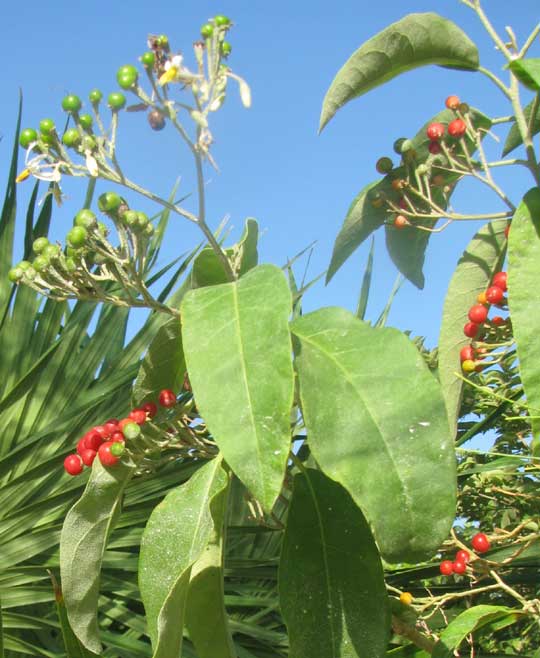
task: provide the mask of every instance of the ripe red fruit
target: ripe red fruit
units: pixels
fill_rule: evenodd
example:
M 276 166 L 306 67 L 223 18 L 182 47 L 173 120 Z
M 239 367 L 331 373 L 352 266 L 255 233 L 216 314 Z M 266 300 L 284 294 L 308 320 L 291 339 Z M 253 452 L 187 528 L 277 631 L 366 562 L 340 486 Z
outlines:
M 483 533 L 477 533 L 472 539 L 471 544 L 475 551 L 479 553 L 483 553 L 489 550 L 490 546 L 490 542 L 487 536 Z
M 441 123 L 435 122 L 430 124 L 427 128 L 426 133 L 429 139 L 433 141 L 437 141 L 443 137 L 445 132 L 445 126 Z
M 488 314 L 488 310 L 483 304 L 477 304 L 472 306 L 469 310 L 468 315 L 469 318 L 472 323 L 481 324 L 485 322 L 487 318 Z
M 117 430 L 119 421 L 116 419 L 110 419 L 105 422 L 103 426 L 108 433 L 108 436 L 110 436 Z
M 97 432 L 99 435 L 103 440 L 109 437 L 110 435 L 110 431 L 103 425 L 98 425 L 93 428 L 95 432 Z
M 491 320 L 492 323 L 496 326 L 501 326 L 501 325 L 505 324 L 506 320 L 503 317 L 499 316 L 494 316 Z
M 410 223 L 407 218 L 403 215 L 397 215 L 394 220 L 394 225 L 397 229 L 401 229 L 409 225 Z
M 77 445 L 76 450 L 79 455 L 81 455 L 83 450 L 87 449 L 86 448 L 85 443 L 85 437 L 83 437 L 78 441 Z
M 449 560 L 445 560 L 440 563 L 440 573 L 447 576 L 452 574 L 454 570 L 453 569 L 453 562 Z
M 157 411 L 157 406 L 155 403 L 151 402 L 146 402 L 148 403 L 143 404 L 141 408 L 145 411 L 149 418 L 153 418 L 156 415 Z
M 465 335 L 470 338 L 474 338 L 478 333 L 480 328 L 479 325 L 473 322 L 469 322 L 464 325 L 464 329 L 463 330 Z
M 436 155 L 440 153 L 442 149 L 440 145 L 437 141 L 430 141 L 429 146 L 428 144 L 428 149 L 431 154 Z
M 137 424 L 142 426 L 146 422 L 147 418 L 145 410 L 141 408 L 137 408 L 132 410 L 129 414 L 129 418 Z
M 124 442 L 125 438 L 122 432 L 120 431 L 115 431 L 111 436 L 110 441 L 113 442 Z
M 115 443 L 111 441 L 107 441 L 99 447 L 98 454 L 100 461 L 103 466 L 113 466 L 117 464 L 119 460 L 118 457 L 111 453 L 111 446 Z
M 74 476 L 80 474 L 83 469 L 83 464 L 80 456 L 76 454 L 70 454 L 65 458 L 64 463 L 64 468 L 66 472 L 70 475 Z
M 100 446 L 103 442 L 103 439 L 98 431 L 94 427 L 84 435 L 83 439 L 85 448 L 97 451 Z
M 448 123 L 448 133 L 453 137 L 458 138 L 463 136 L 466 132 L 467 127 L 465 122 L 462 119 L 458 118 Z
M 84 449 L 81 454 L 81 458 L 83 463 L 87 466 L 91 466 L 97 454 L 97 452 L 93 450 L 88 449 Z
M 456 110 L 458 109 L 461 102 L 458 96 L 454 95 L 452 95 L 447 97 L 445 104 L 447 108 L 452 110 Z
M 457 574 L 463 574 L 466 570 L 466 563 L 462 561 L 458 560 L 455 560 L 452 564 L 453 572 Z
M 160 392 L 159 397 L 159 404 L 164 407 L 173 407 L 176 403 L 176 395 L 171 389 L 165 389 Z
M 504 298 L 504 294 L 500 287 L 494 285 L 489 287 L 486 291 L 486 298 L 489 303 L 494 304 L 499 304 Z
M 468 346 L 463 347 L 460 352 L 460 358 L 461 362 L 463 362 L 467 360 L 474 360 L 475 358 L 475 351 L 471 345 L 466 345 Z
M 468 563 L 470 559 L 470 554 L 468 551 L 464 550 L 460 550 L 456 552 L 455 561 L 459 561 L 461 562 Z
M 504 293 L 507 289 L 507 273 L 502 271 L 495 274 L 492 281 L 492 285 L 500 288 Z

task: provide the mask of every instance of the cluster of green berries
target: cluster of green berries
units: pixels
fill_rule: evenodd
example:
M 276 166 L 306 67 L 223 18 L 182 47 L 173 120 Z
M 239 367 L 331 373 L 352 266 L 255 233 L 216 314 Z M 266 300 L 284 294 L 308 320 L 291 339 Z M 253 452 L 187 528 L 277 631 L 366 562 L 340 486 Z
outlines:
M 120 420 L 110 419 L 103 424 L 92 427 L 77 443 L 76 452 L 67 456 L 64 461 L 64 469 L 69 475 L 76 476 L 83 472 L 84 466 L 91 467 L 97 456 L 103 466 L 110 467 L 117 465 L 127 449 L 126 442 L 137 440 L 140 435 L 144 424 L 155 417 L 158 411 L 158 406 L 153 402 L 148 402 L 139 407 L 132 409 L 127 417 Z M 160 392 L 158 400 L 160 407 L 171 408 L 176 404 L 177 400 L 175 393 L 169 389 L 165 389 Z
M 411 225 L 410 218 L 403 213 L 393 211 L 395 206 L 413 215 L 415 211 L 425 213 L 428 209 L 415 198 L 414 184 L 416 180 L 416 175 L 427 176 L 431 187 L 441 188 L 447 192 L 447 177 L 440 168 L 437 172 L 436 157 L 443 152 L 441 144 L 445 143 L 449 151 L 454 151 L 455 143 L 467 133 L 468 127 L 466 122 L 463 118 L 469 111 L 469 107 L 456 96 L 449 96 L 445 103 L 446 107 L 456 113 L 457 117 L 446 125 L 438 122 L 434 122 L 428 125 L 426 132 L 429 142 L 427 147 L 428 155 L 426 161 L 420 162 L 418 153 L 412 140 L 403 137 L 396 140 L 393 147 L 396 154 L 401 155 L 401 162 L 396 168 L 390 157 L 385 156 L 378 159 L 376 163 L 376 169 L 378 173 L 389 177 L 392 191 L 391 196 L 387 198 L 379 190 L 370 195 L 371 205 L 375 208 L 380 208 L 387 204 L 392 214 L 391 224 L 397 229 L 402 229 Z M 406 176 L 402 175 L 405 166 Z
M 481 339 L 486 331 L 492 331 L 496 333 L 503 330 L 508 324 L 508 319 L 497 314 L 488 320 L 490 307 L 506 308 L 507 272 L 501 271 L 495 274 L 489 287 L 478 295 L 476 304 L 470 307 L 468 314 L 469 321 L 464 326 L 463 331 L 466 336 L 472 339 Z M 486 352 L 486 348 L 475 348 L 472 343 L 462 348 L 460 352 L 461 367 L 464 372 L 469 373 L 482 370 L 483 364 L 476 359 L 481 359 Z
M 201 27 L 200 34 L 205 42 L 217 36 L 220 42 L 220 52 L 223 57 L 226 58 L 232 53 L 232 46 L 228 41 L 224 40 L 224 36 L 232 24 L 231 20 L 227 16 L 221 15 L 216 15 Z
M 469 562 L 470 562 L 471 556 L 469 552 L 465 550 L 459 550 L 456 554 L 454 560 L 443 560 L 440 564 L 439 569 L 441 574 L 447 576 L 454 574 L 461 575 L 465 573 Z M 476 553 L 484 553 L 488 551 L 491 545 L 488 537 L 483 533 L 478 533 L 473 536 L 471 543 L 472 547 Z

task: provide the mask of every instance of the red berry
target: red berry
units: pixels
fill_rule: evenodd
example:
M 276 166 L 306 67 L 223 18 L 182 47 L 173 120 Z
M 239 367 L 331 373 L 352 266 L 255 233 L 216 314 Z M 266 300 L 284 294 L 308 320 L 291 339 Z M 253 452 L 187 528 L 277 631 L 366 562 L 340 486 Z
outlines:
M 453 572 L 453 562 L 449 560 L 445 560 L 440 563 L 440 567 L 439 567 L 441 574 L 446 575 L 451 575 Z
M 479 325 L 473 322 L 469 322 L 464 325 L 464 329 L 463 330 L 465 335 L 470 338 L 474 338 L 478 333 L 480 328 Z
M 117 464 L 119 460 L 118 457 L 111 453 L 111 446 L 115 443 L 111 441 L 107 441 L 99 447 L 98 454 L 100 461 L 103 466 L 113 466 Z
M 472 539 L 471 544 L 475 551 L 479 553 L 483 553 L 489 550 L 490 546 L 490 542 L 487 536 L 483 533 L 477 533 Z
M 159 397 L 159 404 L 164 407 L 173 407 L 176 403 L 176 395 L 171 389 L 165 389 L 160 392 Z
M 448 133 L 453 137 L 458 138 L 463 136 L 466 132 L 467 127 L 465 122 L 462 119 L 458 118 L 448 123 Z
M 507 273 L 502 271 L 495 274 L 492 281 L 492 285 L 500 288 L 504 293 L 507 289 Z
M 112 435 L 113 432 L 117 430 L 119 421 L 116 419 L 110 419 L 105 422 L 103 426 L 108 433 L 108 436 Z
M 496 326 L 501 326 L 501 325 L 505 324 L 506 320 L 503 317 L 499 316 L 494 316 L 491 320 L 492 323 Z
M 81 456 L 82 462 L 87 466 L 91 466 L 96 456 L 97 452 L 93 450 L 87 449 L 86 449 L 82 451 Z
M 504 298 L 504 294 L 502 290 L 497 286 L 490 286 L 486 291 L 486 297 L 487 301 L 491 304 L 499 304 Z
M 79 455 L 81 455 L 83 450 L 87 449 L 86 448 L 85 441 L 85 437 L 83 437 L 78 441 L 77 445 L 76 450 Z
M 464 561 L 456 560 L 452 563 L 452 566 L 454 573 L 459 574 L 463 574 L 466 570 L 466 564 Z
M 453 110 L 457 110 L 461 102 L 458 96 L 454 95 L 452 95 L 446 98 L 445 104 L 447 108 Z
M 394 220 L 394 225 L 397 229 L 401 229 L 409 225 L 410 223 L 407 218 L 403 215 L 397 215 Z
M 463 362 L 467 360 L 474 360 L 475 358 L 475 352 L 472 346 L 470 345 L 466 345 L 468 346 L 463 347 L 460 352 L 460 360 Z
M 65 458 L 64 463 L 64 468 L 66 472 L 70 475 L 74 476 L 80 474 L 83 469 L 83 464 L 80 456 L 76 454 L 70 454 Z
M 110 441 L 113 442 L 124 442 L 125 440 L 124 436 L 121 431 L 115 431 L 111 436 Z
M 440 153 L 442 149 L 438 141 L 430 141 L 429 146 L 428 144 L 428 149 L 431 154 L 436 155 Z
M 464 550 L 460 550 L 456 552 L 455 561 L 459 561 L 461 562 L 468 563 L 470 559 L 470 554 L 468 551 Z
M 137 408 L 132 410 L 129 414 L 129 418 L 137 424 L 142 426 L 146 422 L 147 418 L 145 410 L 141 408 Z
M 440 139 L 444 136 L 445 130 L 445 126 L 441 123 L 435 122 L 430 124 L 427 128 L 426 133 L 430 140 L 435 141 Z
M 98 431 L 94 427 L 85 434 L 83 438 L 84 442 L 84 446 L 85 448 L 97 451 L 100 446 L 103 442 L 103 439 Z
M 153 418 L 156 415 L 157 411 L 157 406 L 155 403 L 151 402 L 146 402 L 148 403 L 143 404 L 141 408 L 145 411 L 149 418 Z
M 472 306 L 469 310 L 468 317 L 472 323 L 481 324 L 485 322 L 487 318 L 488 314 L 488 310 L 483 304 L 477 304 Z
M 109 437 L 110 435 L 110 431 L 103 425 L 98 425 L 93 428 L 95 432 L 97 432 L 99 435 L 103 440 Z

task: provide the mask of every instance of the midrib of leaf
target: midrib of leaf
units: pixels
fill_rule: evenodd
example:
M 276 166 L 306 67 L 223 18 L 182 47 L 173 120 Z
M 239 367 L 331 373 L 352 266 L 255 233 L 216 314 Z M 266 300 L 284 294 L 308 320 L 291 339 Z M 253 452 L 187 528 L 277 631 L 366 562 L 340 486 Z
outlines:
M 311 340 L 295 330 L 296 334 L 301 336 L 303 340 L 325 355 L 329 361 L 333 362 L 339 371 L 343 373 L 344 377 L 366 409 L 373 423 L 378 430 L 383 442 L 385 450 L 394 468 L 395 473 L 399 482 L 404 496 L 407 502 L 406 509 L 410 512 L 412 508 L 410 495 L 406 486 L 400 474 L 384 434 L 374 416 L 370 408 L 362 395 L 351 379 L 347 370 L 344 369 L 334 357 Z

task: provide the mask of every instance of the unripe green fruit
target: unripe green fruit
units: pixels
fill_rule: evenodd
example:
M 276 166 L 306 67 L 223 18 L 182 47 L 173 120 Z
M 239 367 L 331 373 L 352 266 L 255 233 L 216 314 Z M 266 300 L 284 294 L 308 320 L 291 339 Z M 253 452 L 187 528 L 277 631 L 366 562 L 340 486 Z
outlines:
M 124 108 L 126 104 L 126 99 L 124 95 L 120 92 L 112 92 L 108 97 L 108 105 L 112 111 L 118 111 Z
M 135 439 L 140 435 L 141 431 L 140 427 L 137 423 L 133 422 L 134 423 L 128 423 L 124 426 L 122 431 L 126 439 L 131 440 Z
M 82 247 L 85 243 L 87 239 L 88 235 L 87 231 L 84 227 L 80 226 L 75 226 L 68 232 L 67 236 L 67 240 L 69 245 L 74 248 L 78 248 Z
M 91 210 L 87 209 L 82 209 L 75 215 L 74 222 L 74 226 L 81 226 L 86 229 L 90 229 L 94 228 L 97 224 L 97 219 L 95 214 Z
M 418 175 L 422 176 L 427 174 L 428 172 L 428 167 L 424 164 L 420 164 L 419 166 L 418 164 L 417 171 Z
M 89 98 L 90 102 L 94 105 L 97 105 L 102 100 L 103 96 L 102 92 L 98 89 L 93 89 L 89 94 Z
M 60 257 L 61 252 L 60 247 L 56 244 L 48 244 L 45 248 L 41 254 L 50 261 L 54 261 Z
M 110 451 L 114 456 L 119 457 L 125 452 L 125 446 L 123 442 L 121 441 L 114 441 L 110 447 Z
M 56 140 L 54 134 L 40 134 L 40 140 L 44 145 L 49 146 L 55 143 Z
M 55 125 L 53 120 L 49 118 L 46 118 L 41 120 L 39 126 L 40 126 L 40 130 L 43 135 L 48 135 L 54 132 L 55 130 Z
M 34 252 L 34 253 L 39 254 L 49 245 L 49 240 L 45 237 L 41 237 L 36 239 L 33 243 L 32 248 Z
M 98 202 L 98 206 L 99 210 L 105 213 L 112 213 L 116 211 L 122 203 L 121 197 L 117 194 L 113 192 L 107 192 L 99 196 Z
M 394 141 L 393 148 L 395 152 L 395 153 L 400 154 L 402 153 L 402 147 L 405 142 L 408 141 L 407 138 L 402 137 Z
M 169 40 L 167 36 L 163 34 L 159 36 L 157 40 L 157 44 L 160 48 L 164 48 L 164 49 L 168 48 L 169 44 Z
M 226 41 L 223 41 L 221 45 L 221 52 L 224 57 L 228 57 L 232 51 L 232 47 L 230 43 Z
M 143 212 L 138 211 L 140 212 L 137 212 L 137 226 L 140 230 L 144 230 L 148 224 L 149 222 L 148 216 Z
M 19 143 L 21 147 L 26 149 L 33 142 L 37 141 L 38 137 L 37 132 L 32 128 L 25 128 L 20 134 L 19 139 Z
M 79 117 L 79 123 L 83 129 L 88 130 L 92 129 L 93 123 L 93 119 L 91 115 L 89 114 L 81 114 Z
M 122 216 L 122 220 L 128 227 L 133 228 L 137 227 L 138 221 L 138 212 L 133 210 L 127 210 Z
M 20 269 L 24 272 L 31 268 L 31 264 L 29 261 L 23 260 L 19 262 L 16 267 Z
M 82 103 L 79 97 L 75 95 L 67 95 L 62 101 L 62 107 L 66 112 L 70 112 L 72 113 L 77 112 L 82 108 Z
M 80 142 L 81 138 L 79 133 L 77 129 L 72 128 L 67 130 L 64 134 L 62 138 L 62 142 L 68 147 L 74 147 Z
M 148 222 L 148 223 L 144 229 L 144 234 L 148 237 L 152 236 L 154 232 L 154 227 L 151 222 Z
M 81 147 L 84 152 L 89 151 L 93 151 L 96 147 L 96 141 L 91 137 L 87 135 L 85 135 L 82 139 Z
M 38 255 L 34 260 L 32 264 L 33 267 L 36 272 L 41 272 L 45 270 L 49 267 L 50 264 L 48 258 L 42 255 Z
M 137 82 L 138 78 L 138 72 L 135 66 L 131 65 L 126 65 L 119 68 L 116 75 L 117 81 L 120 87 L 124 89 L 129 89 L 134 86 Z
M 155 56 L 154 52 L 150 51 L 148 51 L 142 54 L 140 58 L 141 62 L 145 67 L 150 68 L 154 66 L 155 60 Z
M 9 281 L 13 283 L 17 283 L 22 279 L 24 275 L 24 271 L 20 268 L 19 267 L 15 267 L 10 269 L 8 273 L 8 277 Z
M 213 32 L 213 26 L 209 23 L 207 23 L 202 26 L 200 31 L 201 35 L 204 39 L 210 38 L 212 36 Z
M 70 257 L 67 257 L 65 261 L 65 269 L 69 272 L 71 273 L 77 270 L 77 265 L 74 259 Z
M 216 15 L 214 18 L 214 24 L 219 27 L 226 27 L 230 26 L 231 22 L 231 21 L 227 16 L 221 15 Z
M 376 164 L 376 169 L 379 173 L 383 174 L 388 173 L 393 170 L 393 163 L 391 159 L 387 157 L 380 157 Z

